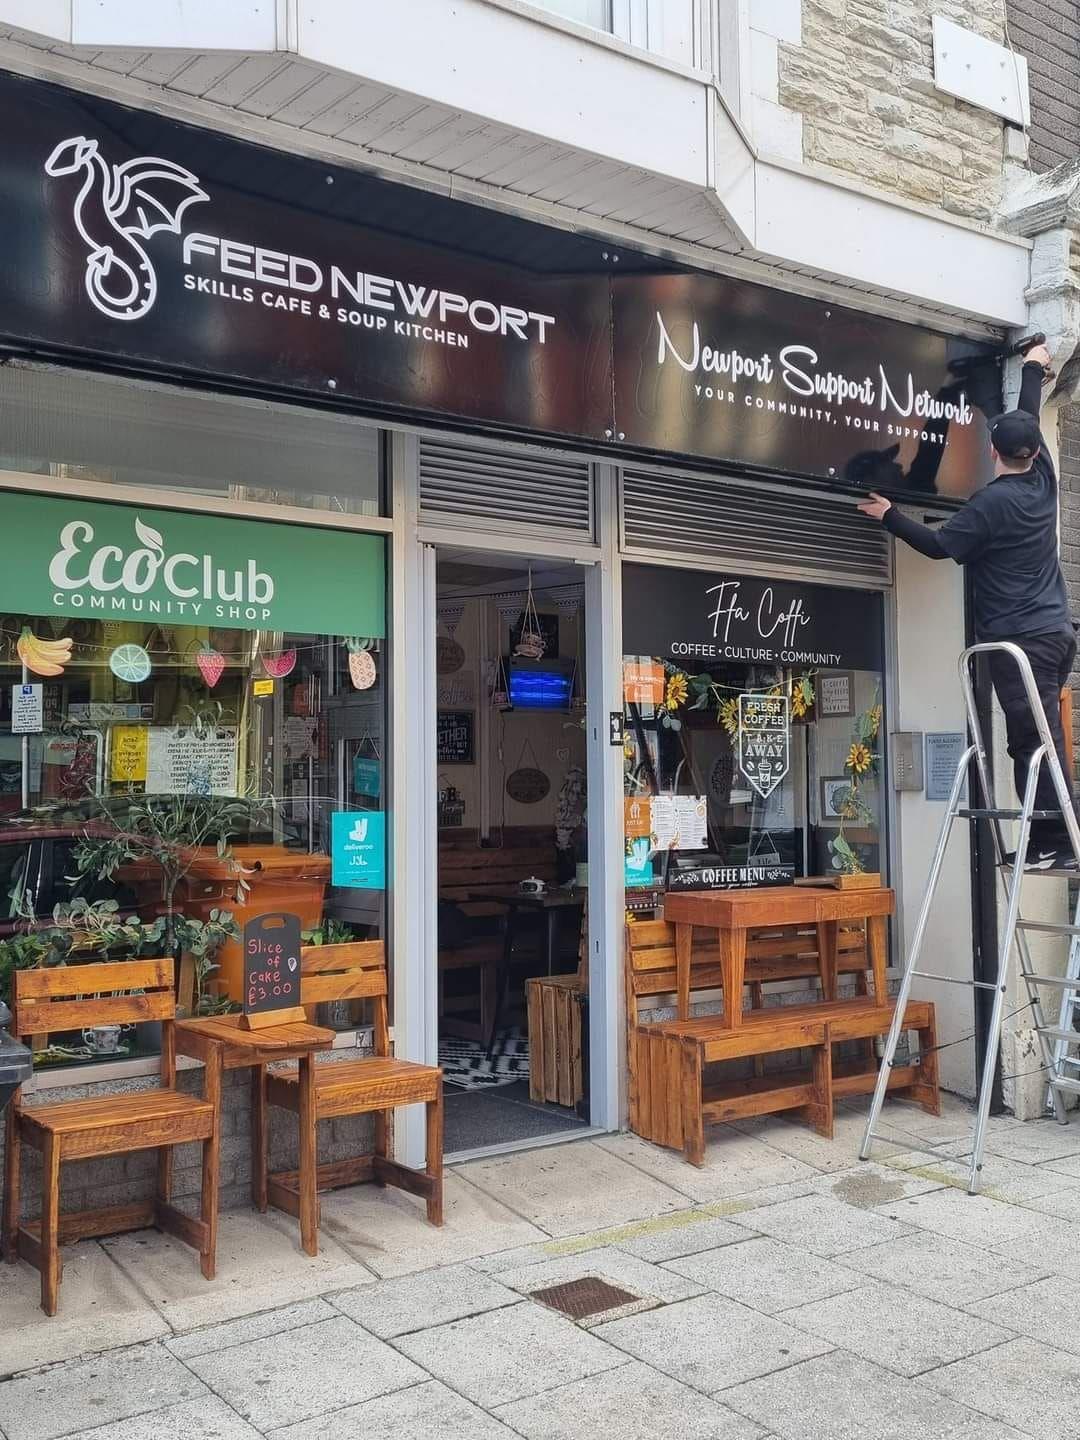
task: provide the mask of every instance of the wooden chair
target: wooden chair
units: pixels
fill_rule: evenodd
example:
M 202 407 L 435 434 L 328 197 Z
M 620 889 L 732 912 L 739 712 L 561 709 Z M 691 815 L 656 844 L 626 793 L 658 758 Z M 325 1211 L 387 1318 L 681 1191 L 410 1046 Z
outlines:
M 795 1109 L 821 1134 L 832 1136 L 834 1098 L 873 1090 L 878 1066 L 873 1054 L 848 1062 L 835 1057 L 834 1046 L 843 1042 L 870 1041 L 890 1028 L 894 1006 L 861 992 L 849 999 L 750 1009 L 732 1029 L 717 1015 L 692 1016 L 686 1020 L 642 1020 L 641 1010 L 660 1007 L 676 990 L 674 927 L 660 921 L 630 923 L 626 928 L 626 991 L 630 1129 L 655 1143 L 683 1150 L 690 1163 L 704 1164 L 704 1125 Z M 901 1090 L 932 1114 L 940 1114 L 934 1005 L 925 1001 L 909 1001 L 905 1015 L 906 1028 L 919 1032 L 919 1059 L 890 1073 L 889 1089 Z M 753 935 L 748 947 L 747 980 L 751 990 L 767 981 L 817 975 L 818 956 L 807 949 L 808 937 L 792 926 L 788 937 L 771 930 L 761 939 Z M 714 947 L 694 947 L 690 980 L 691 997 L 723 988 L 719 952 Z M 705 1067 L 738 1058 L 754 1061 L 754 1076 L 717 1079 L 707 1076 Z M 765 1073 L 765 1056 L 796 1050 L 807 1052 L 810 1061 L 790 1069 Z M 864 965 L 867 955 L 841 936 L 839 969 L 848 969 L 856 955 Z
M 3 1220 L 3 1256 L 13 1264 L 20 1256 L 41 1272 L 41 1307 L 49 1316 L 56 1313 L 61 1269 L 60 1244 L 154 1225 L 199 1250 L 203 1274 L 212 1277 L 215 1257 L 208 1218 L 208 1189 L 216 1180 L 220 1123 L 215 1105 L 175 1089 L 174 966 L 170 958 L 22 970 L 14 975 L 14 1035 L 41 1035 L 104 1025 L 159 1021 L 162 1028 L 160 1086 L 147 1091 L 24 1107 L 17 1092 L 6 1113 Z M 93 1211 L 60 1214 L 60 1168 L 64 1161 L 130 1153 L 150 1149 L 159 1151 L 156 1198 Z M 173 1146 L 195 1142 L 203 1144 L 203 1187 L 199 1218 L 190 1217 L 168 1203 Z M 40 1222 L 21 1223 L 20 1168 L 23 1143 L 42 1154 L 42 1201 Z
M 301 953 L 301 1002 L 308 1008 L 324 1001 L 370 999 L 374 1013 L 374 1056 L 356 1060 L 316 1064 L 313 1092 L 305 1110 L 296 1069 L 260 1070 L 253 1089 L 255 1107 L 256 1205 L 262 1211 L 270 1204 L 298 1217 L 299 1195 L 295 1172 L 269 1174 L 267 1105 L 277 1106 L 297 1114 L 298 1124 L 315 1131 L 319 1120 L 373 1113 L 375 1117 L 375 1147 L 373 1153 L 317 1167 L 319 1190 L 368 1181 L 395 1185 L 426 1200 L 428 1220 L 437 1227 L 443 1224 L 443 1098 L 441 1069 L 396 1059 L 390 1055 L 387 1003 L 388 983 L 384 942 L 373 941 L 304 948 Z M 414 1170 L 390 1159 L 390 1121 L 394 1107 L 424 1103 L 427 1116 L 427 1150 L 425 1171 Z

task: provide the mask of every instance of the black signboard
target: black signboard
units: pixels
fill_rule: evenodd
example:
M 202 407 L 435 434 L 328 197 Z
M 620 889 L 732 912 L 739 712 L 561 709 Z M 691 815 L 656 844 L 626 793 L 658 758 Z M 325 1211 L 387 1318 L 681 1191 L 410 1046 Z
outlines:
M 273 913 L 254 917 L 245 924 L 243 933 L 244 967 L 243 1012 L 245 1016 L 255 1016 L 294 1008 L 300 1005 L 301 923 L 298 916 L 285 913 Z
M 474 712 L 457 710 L 437 711 L 437 764 L 471 764 L 475 763 Z
M 737 575 L 722 569 L 700 572 L 672 568 L 632 565 L 623 582 L 624 651 L 629 655 L 647 655 L 670 660 L 690 672 L 733 661 L 763 667 L 881 670 L 882 666 L 882 597 L 873 593 Z
M 984 477 L 988 461 L 984 416 L 1001 409 L 999 365 L 964 366 L 979 346 L 712 273 L 659 272 L 659 262 L 624 251 L 616 276 L 590 248 L 563 271 L 527 269 L 522 257 L 556 251 L 557 233 L 521 220 L 514 245 L 488 237 L 497 224 L 476 207 L 462 206 L 454 230 L 479 255 L 452 248 L 439 221 L 423 222 L 431 197 L 383 184 L 370 209 L 340 203 L 371 181 L 349 171 L 251 144 L 78 92 L 10 75 L 0 77 L 0 201 L 5 219 L 0 259 L 0 338 L 30 351 L 91 356 L 129 369 L 218 378 L 244 387 L 298 393 L 381 411 L 437 415 L 616 450 L 621 446 L 883 489 L 963 497 Z
M 673 868 L 668 871 L 665 888 L 670 892 L 737 889 L 773 885 L 790 885 L 795 877 L 795 865 L 789 864 L 759 865 L 751 863 L 731 865 L 713 865 L 696 868 Z
M 628 444 L 655 450 L 725 459 L 772 470 L 819 475 L 860 487 L 965 497 L 992 477 L 985 419 L 1002 410 L 999 367 L 990 363 L 971 371 L 970 358 L 978 347 L 921 329 L 725 277 L 688 274 L 619 276 L 613 283 L 615 428 Z

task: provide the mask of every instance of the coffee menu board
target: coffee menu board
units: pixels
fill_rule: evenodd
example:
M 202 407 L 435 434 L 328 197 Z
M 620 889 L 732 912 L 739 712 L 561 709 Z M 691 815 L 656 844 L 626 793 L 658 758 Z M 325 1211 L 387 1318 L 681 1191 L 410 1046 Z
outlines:
M 295 914 L 273 913 L 254 917 L 245 924 L 243 933 L 244 969 L 243 1013 L 249 1016 L 293 1008 L 300 1005 L 301 921 Z
M 440 710 L 437 714 L 437 763 L 441 765 L 450 764 L 473 764 L 475 760 L 474 711 Z

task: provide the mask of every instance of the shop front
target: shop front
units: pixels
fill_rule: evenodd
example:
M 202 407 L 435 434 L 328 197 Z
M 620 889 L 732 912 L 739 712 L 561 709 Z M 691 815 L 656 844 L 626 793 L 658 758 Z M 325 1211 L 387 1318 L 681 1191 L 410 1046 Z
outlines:
M 669 892 L 768 886 L 821 875 L 880 876 L 900 891 L 898 939 L 940 804 L 890 754 L 890 737 L 960 729 L 952 678 L 965 623 L 957 579 L 903 556 L 854 507 L 868 485 L 935 512 L 982 479 L 985 415 L 1000 406 L 1000 369 L 966 341 L 624 251 L 37 83 L 0 77 L 7 142 L 0 175 L 12 227 L 0 273 L 0 505 L 13 546 L 0 581 L 0 861 L 9 898 L 0 939 L 8 968 L 87 953 L 173 954 L 189 1008 L 226 1009 L 243 999 L 239 939 L 248 920 L 295 913 L 311 944 L 370 938 L 388 943 L 396 1054 L 445 1064 L 450 1037 L 475 1047 L 458 1067 L 463 1092 L 495 1075 L 524 1087 L 530 1125 L 462 1126 L 461 1151 L 625 1123 L 623 944 L 626 914 L 659 914 Z M 573 1086 L 529 1084 L 535 981 L 574 979 L 580 1067 Z M 140 1061 L 155 1040 L 147 1032 L 59 1037 L 38 1048 L 38 1072 Z M 405 1110 L 395 1135 L 408 1162 L 423 1154 L 422 1117 Z M 347 1005 L 328 1015 L 343 1047 L 366 1043 Z M 970 910 L 947 920 L 942 940 L 970 952 Z

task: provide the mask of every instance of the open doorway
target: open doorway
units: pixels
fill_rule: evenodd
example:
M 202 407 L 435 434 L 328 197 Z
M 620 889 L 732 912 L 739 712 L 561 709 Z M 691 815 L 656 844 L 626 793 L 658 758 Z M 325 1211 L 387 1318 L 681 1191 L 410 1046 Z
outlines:
M 587 775 L 585 715 L 585 585 L 581 567 L 488 552 L 444 549 L 437 556 L 436 757 L 438 836 L 438 1058 L 444 1070 L 447 1154 L 559 1138 L 589 1124 L 586 971 L 588 920 Z

